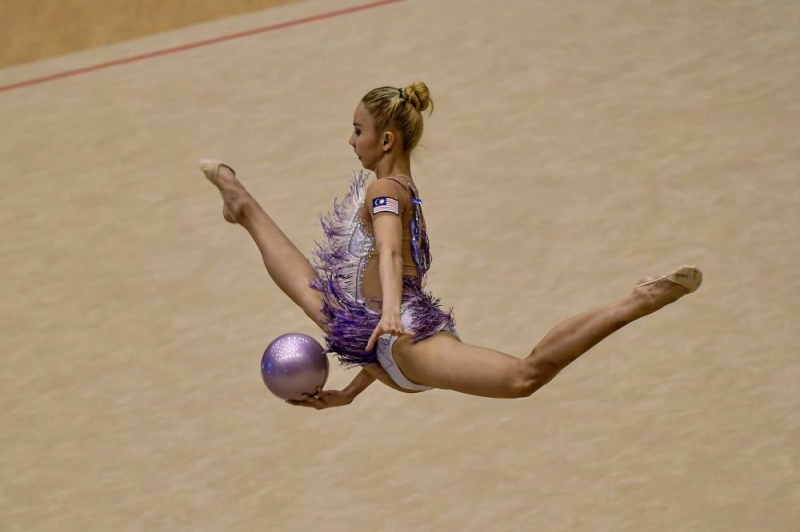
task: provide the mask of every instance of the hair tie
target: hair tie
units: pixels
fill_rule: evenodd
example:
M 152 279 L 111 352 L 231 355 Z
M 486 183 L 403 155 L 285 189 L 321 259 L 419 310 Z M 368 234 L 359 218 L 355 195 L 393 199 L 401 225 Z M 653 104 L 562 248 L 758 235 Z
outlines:
M 405 92 L 403 88 L 400 88 L 399 91 L 399 96 L 401 100 L 406 100 L 407 98 Z

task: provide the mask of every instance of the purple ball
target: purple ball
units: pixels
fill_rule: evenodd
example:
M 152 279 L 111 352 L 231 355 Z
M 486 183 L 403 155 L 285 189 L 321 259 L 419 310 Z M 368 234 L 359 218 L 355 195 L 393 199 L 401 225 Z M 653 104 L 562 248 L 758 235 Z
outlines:
M 290 333 L 278 337 L 268 345 L 263 355 L 261 363 L 261 372 L 264 383 L 273 394 L 282 399 L 302 400 L 302 394 L 314 395 L 318 386 L 324 386 L 329 373 L 329 362 L 322 346 L 313 338 L 307 335 L 299 333 Z

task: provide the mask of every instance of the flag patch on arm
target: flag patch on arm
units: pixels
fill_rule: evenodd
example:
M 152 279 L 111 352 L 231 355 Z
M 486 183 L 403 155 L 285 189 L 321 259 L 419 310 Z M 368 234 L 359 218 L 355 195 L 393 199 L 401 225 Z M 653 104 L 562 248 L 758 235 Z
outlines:
M 383 212 L 390 212 L 394 214 L 399 214 L 399 203 L 396 199 L 389 197 L 378 197 L 373 199 L 372 206 L 372 211 L 373 215 Z

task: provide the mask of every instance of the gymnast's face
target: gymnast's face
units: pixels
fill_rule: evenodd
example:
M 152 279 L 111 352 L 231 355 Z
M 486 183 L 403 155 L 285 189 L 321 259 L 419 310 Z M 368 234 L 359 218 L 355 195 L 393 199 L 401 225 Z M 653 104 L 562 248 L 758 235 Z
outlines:
M 373 118 L 366 109 L 363 103 L 360 103 L 356 109 L 354 115 L 353 125 L 354 129 L 349 141 L 361 163 L 364 168 L 370 170 L 375 170 L 384 153 L 382 145 L 380 141 L 381 136 L 376 129 L 375 122 Z

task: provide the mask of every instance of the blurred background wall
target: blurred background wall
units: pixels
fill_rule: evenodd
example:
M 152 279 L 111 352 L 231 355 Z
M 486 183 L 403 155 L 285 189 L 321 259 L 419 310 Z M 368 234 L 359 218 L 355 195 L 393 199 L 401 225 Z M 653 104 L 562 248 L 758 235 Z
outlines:
M 0 3 L 0 68 L 6 67 L 122 41 L 225 17 L 243 14 L 270 7 L 298 2 L 303 0 L 6 0 Z

